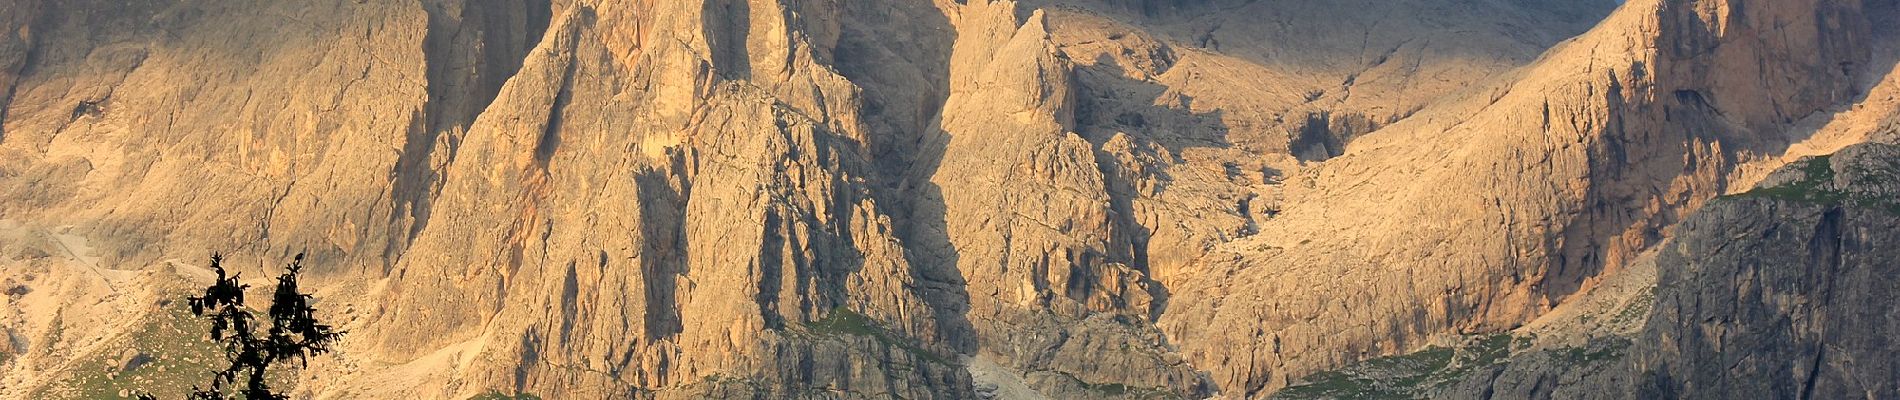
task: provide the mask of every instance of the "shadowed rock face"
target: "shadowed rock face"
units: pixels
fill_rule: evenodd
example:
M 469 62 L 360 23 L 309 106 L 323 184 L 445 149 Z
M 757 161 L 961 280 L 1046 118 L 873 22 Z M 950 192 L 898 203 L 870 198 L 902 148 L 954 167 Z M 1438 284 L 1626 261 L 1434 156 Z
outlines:
M 1436 398 L 1534 398 L 1538 399 L 1629 398 L 1723 398 L 1746 397 L 1803 398 L 1887 397 L 1899 394 L 1890 360 L 1897 350 L 1889 340 L 1897 317 L 1890 292 L 1897 289 L 1892 281 L 1896 219 L 1900 219 L 1900 179 L 1900 147 L 1883 143 L 1853 145 L 1831 155 L 1809 158 L 1777 171 L 1755 189 L 1714 200 L 1677 226 L 1677 235 L 1662 245 L 1656 257 L 1658 272 L 1652 298 L 1642 299 L 1642 329 L 1569 349 L 1518 352 L 1504 363 L 1478 371 L 1433 393 Z
M 1900 147 L 1882 144 L 1853 146 L 1833 155 L 1801 162 L 1774 176 L 1759 189 L 1717 202 L 1684 223 L 1675 247 L 1660 257 L 1662 287 L 1650 325 L 1639 341 L 1641 348 L 1654 350 L 1632 356 L 1645 367 L 1635 382 L 1648 395 L 1687 398 L 1717 398 L 1750 392 L 1785 398 L 1833 398 L 1900 395 L 1891 356 L 1900 350 L 1889 339 L 1899 319 L 1891 293 L 1899 289 L 1888 277 L 1895 273 L 1900 217 Z
M 1865 78 L 1838 65 L 1868 63 L 1870 27 L 1857 2 L 1666 2 L 1629 2 L 1592 31 L 1556 47 L 1506 85 L 1484 89 L 1461 100 L 1445 100 L 1411 118 L 1354 140 L 1344 155 L 1327 161 L 1303 184 L 1315 190 L 1287 199 L 1280 217 L 1262 224 L 1259 235 L 1217 249 L 1206 270 L 1169 289 L 1178 294 L 1160 324 L 1198 367 L 1213 370 L 1224 388 L 1252 394 L 1270 391 L 1293 379 L 1370 354 L 1402 353 L 1426 345 L 1435 335 L 1506 331 L 1538 317 L 1661 240 L 1680 217 L 1725 191 L 1735 160 L 1780 153 L 1787 144 L 1776 142 L 1785 121 L 1828 112 L 1833 104 L 1859 102 L 1854 89 Z M 1199 329 L 1206 326 L 1243 327 L 1254 334 L 1239 336 Z M 1432 171 L 1398 167 L 1405 163 L 1469 165 Z M 1800 32 L 1765 36 L 1764 31 Z
M 429 0 L 418 2 L 11 2 L 0 6 L 0 233 L 45 231 L 90 239 L 90 253 L 49 251 L 58 240 L 0 242 L 4 278 L 60 274 L 81 258 L 121 271 L 196 259 L 214 249 L 265 262 L 307 250 L 333 317 L 352 332 L 337 356 L 313 361 L 298 389 L 316 396 L 458 398 L 492 391 L 536 393 L 549 398 L 968 398 L 993 395 L 1069 398 L 1261 397 L 1315 371 L 1413 349 L 1433 336 L 1506 330 L 1535 319 L 1659 242 L 1683 215 L 1725 192 L 1739 163 L 1784 154 L 1798 120 L 1865 99 L 1862 81 L 1887 76 L 1870 55 L 1882 4 L 1853 1 L 1309 1 L 905 0 L 883 1 L 509 1 Z M 0 397 L 54 393 L 77 364 L 53 350 L 70 323 L 20 310 L 7 333 L 45 344 L 7 367 Z M 1652 377 L 1657 389 L 1688 393 L 1720 383 L 1685 360 Z M 12 308 L 96 310 L 22 295 Z M 105 297 L 123 283 L 105 280 L 60 292 Z

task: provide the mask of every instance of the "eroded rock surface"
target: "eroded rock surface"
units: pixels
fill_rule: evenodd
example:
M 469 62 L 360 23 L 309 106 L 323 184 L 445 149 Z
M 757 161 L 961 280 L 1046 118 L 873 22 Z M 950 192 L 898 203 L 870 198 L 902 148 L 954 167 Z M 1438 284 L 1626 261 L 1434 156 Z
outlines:
M 1777 145 L 1755 139 L 1784 129 L 1783 122 L 1826 110 L 1831 104 L 1854 101 L 1859 75 L 1839 66 L 1867 64 L 1870 23 L 1859 2 L 1650 2 L 1627 2 L 1598 27 L 1551 50 L 1509 82 L 1469 92 L 1464 99 L 1445 101 L 1404 121 L 1355 140 L 1353 149 L 1292 182 L 1280 216 L 1261 224 L 1259 234 L 1218 247 L 1188 281 L 1168 287 L 1177 294 L 1160 324 L 1197 366 L 1211 371 L 1224 390 L 1251 395 L 1270 391 L 1295 378 L 1372 355 L 1404 353 L 1422 347 L 1435 335 L 1505 331 L 1532 320 L 1658 242 L 1680 216 L 1725 191 L 1733 160 L 1747 154 L 1778 152 Z M 1761 35 L 1763 30 L 1784 30 L 1801 34 Z M 1714 61 L 1733 57 L 1755 62 Z
M 310 252 L 323 309 L 352 332 L 338 354 L 316 360 L 295 387 L 321 398 L 461 398 L 491 392 L 606 398 L 969 398 L 1029 390 L 1047 398 L 1260 398 L 1315 372 L 1414 349 L 1444 335 L 1502 332 L 1531 322 L 1614 276 L 1667 236 L 1680 218 L 1794 153 L 1890 135 L 1859 121 L 1895 121 L 1878 100 L 1891 69 L 1873 54 L 1895 5 L 1882 0 L 1392 1 L 1095 0 L 689 1 L 116 2 L 20 0 L 0 7 L 0 239 L 0 277 L 25 289 L 6 305 L 97 314 L 95 303 L 149 301 L 129 284 L 200 280 L 187 265 L 219 249 L 265 276 L 290 253 Z M 5 397 L 59 392 L 86 360 L 47 349 L 118 355 L 103 339 L 78 342 L 48 333 L 77 325 L 17 311 L 18 326 L 5 327 Z M 1683 363 L 1682 394 L 1715 384 Z M 99 327 L 74 337 L 115 337 L 119 328 Z M 27 277 L 58 276 L 59 292 Z M 141 281 L 112 274 L 143 269 Z
M 1677 236 L 1662 246 L 1656 258 L 1659 273 L 1653 297 L 1645 299 L 1641 314 L 1641 329 L 1617 334 L 1582 346 L 1514 354 L 1504 363 L 1444 385 L 1432 395 L 1441 398 L 1619 399 L 1628 398 L 1723 398 L 1746 397 L 1801 398 L 1888 397 L 1900 394 L 1889 360 L 1896 350 L 1886 341 L 1895 327 L 1890 281 L 1882 277 L 1892 274 L 1896 218 L 1900 218 L 1900 189 L 1893 184 L 1900 175 L 1900 147 L 1880 142 L 1851 146 L 1835 154 L 1805 159 L 1775 173 L 1757 189 L 1715 200 L 1679 225 Z

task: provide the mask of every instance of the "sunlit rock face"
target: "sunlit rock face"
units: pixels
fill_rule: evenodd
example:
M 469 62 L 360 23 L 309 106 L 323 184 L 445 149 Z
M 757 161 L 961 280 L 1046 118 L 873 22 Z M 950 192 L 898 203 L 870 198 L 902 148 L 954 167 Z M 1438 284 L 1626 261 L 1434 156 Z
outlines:
M 1783 163 L 1894 135 L 1892 0 L 1415 1 L 899 0 L 137 2 L 23 0 L 0 3 L 0 292 L 0 398 L 86 397 L 92 386 L 138 383 L 134 367 L 95 381 L 96 360 L 118 360 L 144 326 L 173 326 L 165 305 L 205 278 L 200 265 L 213 250 L 228 253 L 252 278 L 272 275 L 292 254 L 309 253 L 322 316 L 350 331 L 339 351 L 286 376 L 296 392 L 320 398 L 461 398 L 490 393 L 531 393 L 547 398 L 1260 398 L 1319 372 L 1468 335 L 1512 332 L 1560 311 L 1669 246 L 1694 245 L 1689 215 L 1777 177 Z M 1730 376 L 1704 371 L 1709 346 L 1684 342 L 1682 331 L 1661 331 L 1634 340 L 1683 344 L 1656 361 L 1671 393 L 1716 394 Z M 1811 385 L 1817 373 L 1760 381 L 1770 389 Z M 1878 231 L 1874 217 L 1849 212 L 1835 223 Z M 1881 334 L 1883 327 L 1854 325 L 1826 331 Z M 1842 382 L 1817 393 L 1863 390 Z M 1743 330 L 1772 319 L 1736 319 Z M 1735 311 L 1690 309 L 1699 318 Z M 1658 310 L 1651 325 L 1678 321 Z

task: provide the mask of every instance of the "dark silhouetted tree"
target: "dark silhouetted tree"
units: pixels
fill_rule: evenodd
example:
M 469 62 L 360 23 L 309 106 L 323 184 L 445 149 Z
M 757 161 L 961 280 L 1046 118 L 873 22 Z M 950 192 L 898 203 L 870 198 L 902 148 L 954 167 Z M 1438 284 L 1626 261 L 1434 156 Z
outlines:
M 228 274 L 222 265 L 223 256 L 213 255 L 211 265 L 218 278 L 202 295 L 188 298 L 193 314 L 210 318 L 210 338 L 224 347 L 229 366 L 215 373 L 208 387 L 196 386 L 189 398 L 199 400 L 247 399 L 254 400 L 288 400 L 288 396 L 271 391 L 266 378 L 267 369 L 294 359 L 301 363 L 307 363 L 307 357 L 328 352 L 343 333 L 316 320 L 314 308 L 310 304 L 311 296 L 300 292 L 297 280 L 305 256 L 299 253 L 283 275 L 278 277 L 271 304 L 268 310 L 269 327 L 260 334 L 255 327 L 259 322 L 252 312 L 244 307 L 244 295 L 248 285 L 240 283 L 238 274 Z M 139 399 L 156 400 L 155 396 L 140 394 Z

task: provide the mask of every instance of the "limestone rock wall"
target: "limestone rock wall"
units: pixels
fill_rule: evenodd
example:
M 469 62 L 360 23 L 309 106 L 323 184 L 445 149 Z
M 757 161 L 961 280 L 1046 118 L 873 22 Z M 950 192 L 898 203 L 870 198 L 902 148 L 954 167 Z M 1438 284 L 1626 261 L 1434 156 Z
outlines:
M 1677 244 L 1662 256 L 1662 286 L 1649 327 L 1639 339 L 1641 349 L 1630 357 L 1643 366 L 1635 380 L 1643 396 L 1715 398 L 1745 394 L 1809 398 L 1888 396 L 1899 394 L 1889 356 L 1897 350 L 1886 340 L 1897 328 L 1889 276 L 1894 268 L 1894 227 L 1900 217 L 1893 178 L 1900 175 L 1900 148 L 1882 143 L 1853 146 L 1837 154 L 1804 162 L 1787 169 L 1755 191 L 1716 202 L 1683 224 Z
M 90 237 L 102 264 L 127 270 L 226 250 L 261 274 L 291 254 L 309 251 L 327 309 L 352 332 L 339 354 L 315 363 L 298 388 L 315 396 L 458 398 L 491 391 L 619 398 L 970 398 L 997 382 L 977 382 L 965 365 L 996 365 L 1014 383 L 1055 398 L 1262 396 L 1307 373 L 1414 347 L 1433 335 L 1504 330 L 1535 318 L 1661 239 L 1683 214 L 1725 191 L 1737 160 L 1779 154 L 1790 122 L 1857 99 L 1857 81 L 1883 73 L 1866 55 L 1876 24 L 1855 0 L 1353 2 L 894 0 L 227 2 L 9 1 L 0 13 L 0 219 Z
M 1645 302 L 1642 328 L 1615 347 L 1587 346 L 1570 350 L 1514 354 L 1507 363 L 1471 376 L 1433 395 L 1440 398 L 1491 398 L 1582 399 L 1766 397 L 1787 398 L 1887 397 L 1897 394 L 1888 356 L 1896 350 L 1885 340 L 1897 328 L 1889 294 L 1894 289 L 1884 277 L 1892 271 L 1895 207 L 1894 176 L 1900 176 L 1900 147 L 1880 142 L 1850 146 L 1834 154 L 1805 159 L 1782 169 L 1757 188 L 1714 200 L 1677 226 L 1677 235 L 1660 246 L 1655 296 Z
M 1440 104 L 1404 121 L 1355 140 L 1346 154 L 1292 182 L 1280 216 L 1263 224 L 1258 235 L 1217 248 L 1187 283 L 1169 287 L 1177 294 L 1161 326 L 1197 366 L 1209 369 L 1224 390 L 1252 395 L 1273 390 L 1293 378 L 1373 355 L 1402 353 L 1420 347 L 1433 335 L 1503 331 L 1533 318 L 1658 241 L 1682 214 L 1723 192 L 1733 159 L 1742 154 L 1780 151 L 1755 139 L 1786 129 L 1755 111 L 1779 108 L 1778 115 L 1804 116 L 1850 100 L 1858 75 L 1839 65 L 1865 62 L 1869 22 L 1857 2 L 1752 3 L 1718 7 L 1713 2 L 1629 2 L 1591 32 L 1558 46 L 1509 82 L 1470 91 L 1464 99 Z M 1787 78 L 1735 87 L 1735 98 L 1709 88 L 1713 81 L 1758 79 L 1765 69 Z M 1772 26 L 1791 33 L 1768 41 L 1754 33 Z M 1756 62 L 1712 61 L 1710 57 L 1755 57 Z M 1723 29 L 1710 28 L 1709 19 L 1729 21 Z

